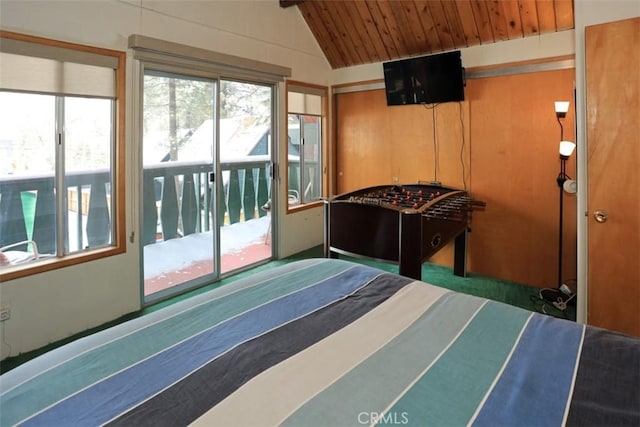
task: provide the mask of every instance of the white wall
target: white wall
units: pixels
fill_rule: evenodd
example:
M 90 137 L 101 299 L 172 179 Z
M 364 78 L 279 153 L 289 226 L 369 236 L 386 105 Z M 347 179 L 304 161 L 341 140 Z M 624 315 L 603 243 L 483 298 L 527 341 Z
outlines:
M 182 1 L 110 0 L 42 1 L 0 0 L 0 29 L 64 41 L 124 51 L 130 34 L 139 34 L 292 68 L 292 79 L 322 85 L 328 85 L 330 67 L 296 8 L 280 9 L 278 1 L 242 0 Z M 127 241 L 127 250 L 125 254 L 0 284 L 0 296 L 3 306 L 10 305 L 12 318 L 0 324 L 0 359 L 35 349 L 140 309 L 141 301 L 139 257 L 140 250 L 137 239 L 133 244 Z M 322 211 L 316 210 L 293 215 L 282 215 L 280 225 L 280 253 L 286 255 L 322 243 Z M 137 150 L 131 143 L 131 82 L 132 59 L 129 55 L 127 70 L 127 127 L 126 177 L 129 190 L 135 190 L 139 172 Z M 139 210 L 136 191 L 129 191 L 127 195 L 126 235 L 133 231 L 139 236 L 138 226 Z M 281 133 L 279 144 L 284 146 L 286 136 Z M 280 87 L 280 96 L 284 96 L 284 88 Z M 282 124 L 286 123 L 286 115 L 282 115 Z

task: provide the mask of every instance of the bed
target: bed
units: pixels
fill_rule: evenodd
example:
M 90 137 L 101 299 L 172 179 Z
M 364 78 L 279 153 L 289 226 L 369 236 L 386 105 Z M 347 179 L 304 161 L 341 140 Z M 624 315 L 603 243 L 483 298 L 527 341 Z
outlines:
M 408 425 L 428 426 L 615 425 L 640 425 L 640 340 L 449 290 L 345 260 L 319 258 L 298 261 L 263 271 L 73 342 L 23 364 L 0 377 L 0 425 L 89 426 L 94 425 L 315 426 Z

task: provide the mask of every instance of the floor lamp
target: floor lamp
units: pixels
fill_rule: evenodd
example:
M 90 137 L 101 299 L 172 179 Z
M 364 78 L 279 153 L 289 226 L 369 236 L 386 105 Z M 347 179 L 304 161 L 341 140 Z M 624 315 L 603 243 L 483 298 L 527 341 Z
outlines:
M 565 118 L 569 108 L 569 102 L 565 101 L 556 101 L 555 106 L 556 117 L 560 127 L 560 143 L 559 147 L 560 167 L 560 171 L 557 177 L 557 184 L 559 188 L 559 214 L 558 257 L 558 272 L 557 289 L 546 289 L 542 290 L 540 295 L 544 299 L 553 303 L 558 309 L 565 309 L 567 301 L 573 297 L 569 288 L 563 284 L 562 277 L 563 241 L 563 202 L 564 198 L 565 184 L 571 178 L 566 175 L 566 162 L 572 154 L 577 144 L 564 140 L 562 120 Z

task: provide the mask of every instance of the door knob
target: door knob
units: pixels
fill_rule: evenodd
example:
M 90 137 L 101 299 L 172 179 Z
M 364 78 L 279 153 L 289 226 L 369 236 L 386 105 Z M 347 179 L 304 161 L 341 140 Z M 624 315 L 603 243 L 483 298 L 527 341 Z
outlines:
M 608 217 L 608 212 L 605 210 L 596 210 L 593 214 L 595 221 L 599 223 L 603 223 L 607 221 Z

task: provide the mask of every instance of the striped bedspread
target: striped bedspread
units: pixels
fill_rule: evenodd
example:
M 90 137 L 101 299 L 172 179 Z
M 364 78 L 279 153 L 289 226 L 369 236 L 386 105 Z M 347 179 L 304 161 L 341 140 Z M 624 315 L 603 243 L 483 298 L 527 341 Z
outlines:
M 484 299 L 461 294 L 361 265 L 333 259 L 312 259 L 270 269 L 66 345 L 0 376 L 0 425 L 83 426 L 104 425 L 305 426 L 413 425 L 418 426 L 481 426 L 640 425 L 640 340 L 542 315 Z

